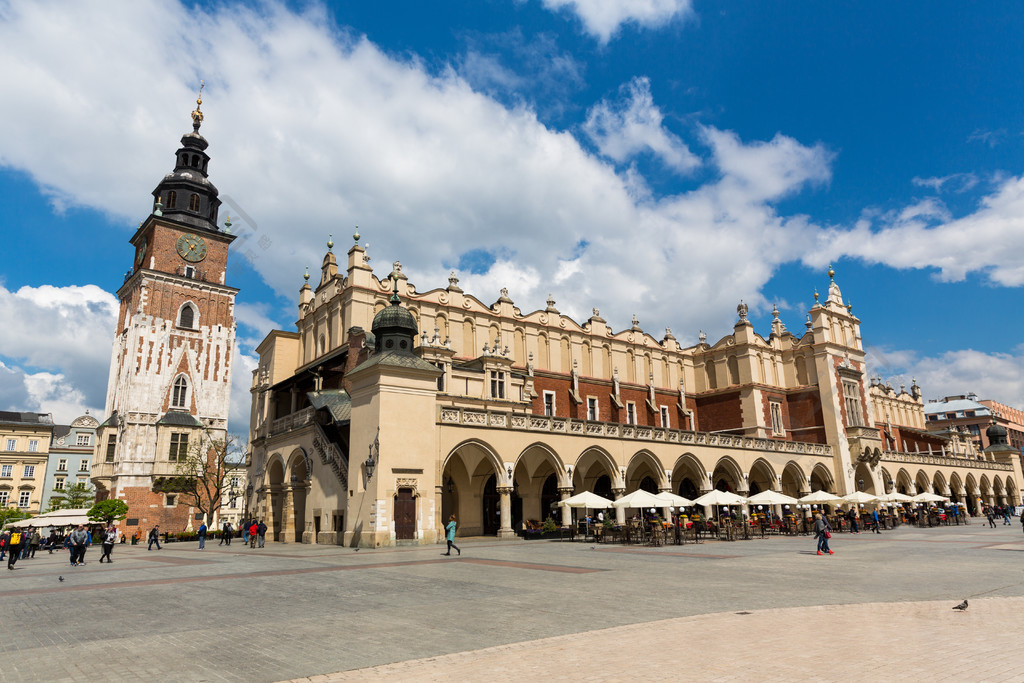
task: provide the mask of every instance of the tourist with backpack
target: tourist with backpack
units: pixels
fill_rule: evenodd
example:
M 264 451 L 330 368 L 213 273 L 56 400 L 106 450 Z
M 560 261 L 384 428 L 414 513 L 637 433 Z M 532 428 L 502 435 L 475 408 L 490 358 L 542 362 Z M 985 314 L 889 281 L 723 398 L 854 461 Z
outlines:
M 7 543 L 6 549 L 8 553 L 8 569 L 13 570 L 16 563 L 20 556 L 22 548 L 22 541 L 25 534 L 19 529 L 15 528 L 10 533 Z

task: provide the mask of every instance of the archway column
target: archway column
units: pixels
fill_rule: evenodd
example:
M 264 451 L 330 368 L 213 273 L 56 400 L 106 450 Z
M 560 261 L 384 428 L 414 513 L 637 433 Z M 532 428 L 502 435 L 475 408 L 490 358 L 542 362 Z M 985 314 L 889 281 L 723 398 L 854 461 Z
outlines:
M 672 514 L 670 510 L 670 506 L 667 505 L 662 507 L 662 513 L 663 519 L 671 521 L 672 519 Z M 664 486 L 659 488 L 659 493 L 671 493 L 671 486 Z
M 571 525 L 571 509 L 567 506 L 560 506 L 561 526 L 567 527 Z M 573 487 L 558 487 L 558 492 L 562 501 L 563 501 L 571 497 L 573 491 Z
M 626 511 L 624 507 L 616 507 L 615 510 L 616 520 L 616 524 L 620 526 L 624 525 L 626 520 L 625 515 L 626 515 Z M 626 490 L 623 486 L 618 488 L 613 488 L 612 491 L 614 498 L 616 501 L 623 497 Z
M 511 496 L 513 492 L 513 487 L 504 486 L 496 488 L 500 498 L 500 526 L 497 537 L 501 540 L 506 540 L 515 538 L 515 533 L 511 526 Z
M 282 507 L 282 521 L 280 537 L 276 540 L 288 543 L 294 539 L 295 530 L 294 519 L 294 492 L 292 486 L 288 485 L 283 487 L 284 493 L 284 499 Z

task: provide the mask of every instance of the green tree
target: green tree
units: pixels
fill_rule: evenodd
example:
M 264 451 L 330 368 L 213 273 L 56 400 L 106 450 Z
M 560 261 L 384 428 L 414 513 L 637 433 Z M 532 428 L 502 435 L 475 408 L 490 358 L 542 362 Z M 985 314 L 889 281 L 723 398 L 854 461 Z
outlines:
M 76 483 L 66 487 L 61 493 L 51 497 L 48 511 L 52 511 L 64 509 L 77 509 L 89 507 L 95 502 L 95 491 L 88 483 Z
M 88 510 L 87 517 L 92 521 L 110 524 L 114 521 L 123 519 L 127 516 L 129 509 L 127 504 L 123 501 L 116 499 L 108 499 L 97 502 Z
M 25 519 L 33 515 L 16 507 L 5 507 L 0 509 L 0 528 L 2 528 L 9 523 Z
M 239 440 L 230 434 L 221 439 L 214 438 L 208 430 L 204 430 L 200 440 L 176 466 L 177 477 L 167 478 L 166 484 L 180 492 L 186 502 L 194 507 L 197 512 L 207 516 L 207 522 L 212 524 L 214 515 L 222 506 L 224 493 L 228 489 L 227 476 L 234 464 L 238 461 L 241 451 Z

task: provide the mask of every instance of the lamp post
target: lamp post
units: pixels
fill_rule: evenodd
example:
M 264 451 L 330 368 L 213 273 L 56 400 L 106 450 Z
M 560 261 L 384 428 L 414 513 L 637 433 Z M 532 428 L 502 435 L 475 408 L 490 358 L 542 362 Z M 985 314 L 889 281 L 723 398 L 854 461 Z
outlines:
M 864 481 L 865 480 L 861 479 L 858 482 L 858 491 L 863 491 L 864 485 Z
M 248 520 L 249 514 L 248 512 L 249 508 L 249 502 L 253 493 L 254 488 L 251 482 L 246 486 L 246 492 L 243 517 L 239 525 L 239 529 L 240 531 L 242 526 L 248 523 L 249 519 Z

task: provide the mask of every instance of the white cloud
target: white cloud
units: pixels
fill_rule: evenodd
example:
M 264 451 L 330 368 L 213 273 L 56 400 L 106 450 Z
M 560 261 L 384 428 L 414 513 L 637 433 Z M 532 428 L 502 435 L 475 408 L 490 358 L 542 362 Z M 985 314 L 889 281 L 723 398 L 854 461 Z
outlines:
M 972 173 L 957 173 L 939 177 L 927 177 L 929 178 L 915 177 L 912 180 L 913 184 L 920 187 L 928 187 L 932 189 L 937 193 L 943 192 L 944 188 L 956 193 L 960 193 L 968 191 L 972 189 L 978 184 L 979 180 L 976 174 Z
M 852 229 L 836 228 L 819 234 L 819 250 L 810 250 L 804 257 L 807 262 L 818 265 L 841 255 L 851 256 L 897 268 L 937 268 L 943 281 L 961 281 L 971 272 L 982 273 L 994 284 L 1010 287 L 1024 285 L 1024 177 L 1016 176 L 1002 179 L 991 193 L 983 197 L 975 211 L 961 218 L 953 218 L 939 200 L 929 199 L 873 219 L 866 217 Z
M 580 19 L 586 32 L 596 37 L 603 43 L 607 43 L 623 24 L 631 23 L 646 28 L 655 28 L 663 26 L 674 20 L 685 18 L 692 13 L 692 0 L 541 0 L 544 6 L 552 10 L 562 10 L 572 12 Z
M 0 345 L 0 357 L 6 360 L 5 367 L 11 383 L 2 400 L 12 409 L 53 412 L 57 420 L 70 421 L 89 408 L 98 414 L 103 411 L 111 347 L 118 306 L 115 296 L 93 285 L 61 287 L 47 286 L 23 287 L 13 292 L 0 285 Z
M 603 155 L 621 163 L 640 153 L 649 152 L 661 159 L 667 166 L 681 173 L 685 173 L 700 165 L 700 161 L 679 137 L 664 128 L 662 112 L 654 103 L 651 93 L 649 79 L 638 77 L 620 89 L 622 101 L 614 103 L 606 100 L 599 103 L 590 110 L 583 129 Z
M 913 351 L 900 351 L 884 354 L 888 360 L 896 361 L 886 369 L 900 373 L 889 379 L 895 386 L 902 383 L 908 386 L 914 378 L 920 386 L 926 399 L 940 399 L 945 396 L 975 393 L 982 399 L 989 399 L 1016 407 L 1024 406 L 1024 346 L 1010 352 L 1002 353 L 988 353 L 971 349 L 951 351 L 935 356 L 919 356 Z

